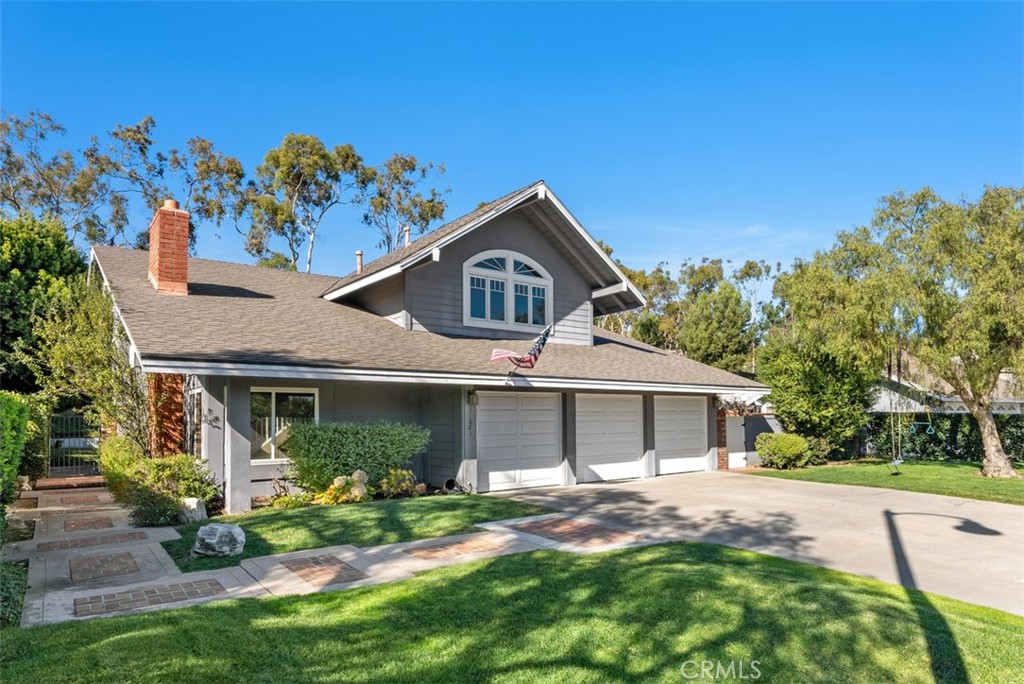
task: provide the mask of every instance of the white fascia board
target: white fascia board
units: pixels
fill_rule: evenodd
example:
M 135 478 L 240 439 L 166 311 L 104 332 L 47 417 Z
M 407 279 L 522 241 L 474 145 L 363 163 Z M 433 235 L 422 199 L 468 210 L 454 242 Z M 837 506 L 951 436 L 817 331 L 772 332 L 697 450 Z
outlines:
M 680 384 L 521 376 L 514 376 L 510 379 L 505 376 L 461 373 L 441 373 L 363 369 L 321 368 L 317 367 L 158 360 L 147 361 L 143 364 L 147 373 L 181 373 L 207 375 L 365 382 L 384 382 L 459 385 L 546 389 L 610 390 L 652 393 L 713 394 L 742 392 L 762 396 L 770 392 L 767 388 Z
M 455 240 L 520 203 L 532 194 L 539 192 L 540 185 L 527 188 L 492 210 L 443 239 L 424 248 L 396 264 L 342 287 L 323 296 L 327 300 L 333 301 L 359 290 L 367 286 L 398 274 L 420 261 L 427 255 L 434 262 L 440 261 L 440 253 L 441 249 Z
M 629 291 L 635 295 L 641 302 L 641 306 L 646 305 L 646 298 L 640 290 L 636 287 L 582 226 L 549 188 L 546 191 L 546 199 L 554 205 L 579 234 L 613 271 L 621 281 L 625 283 Z
M 357 291 L 369 285 L 389 278 L 402 272 L 403 269 L 401 264 L 396 264 L 359 280 L 344 286 L 323 296 L 325 300 L 333 301 L 353 292 Z

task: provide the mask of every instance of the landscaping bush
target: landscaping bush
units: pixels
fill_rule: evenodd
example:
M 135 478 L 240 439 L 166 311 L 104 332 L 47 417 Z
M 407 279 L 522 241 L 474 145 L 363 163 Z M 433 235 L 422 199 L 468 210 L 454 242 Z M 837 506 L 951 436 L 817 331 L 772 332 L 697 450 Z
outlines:
M 389 422 L 368 423 L 331 423 L 292 425 L 287 452 L 292 462 L 290 477 L 302 488 L 313 491 L 323 491 L 330 487 L 336 477 L 362 470 L 366 472 L 370 482 L 378 482 L 386 476 L 390 468 L 406 468 L 413 457 L 422 452 L 428 445 L 430 432 L 422 426 Z
M 48 469 L 50 419 L 53 408 L 53 402 L 37 393 L 20 396 L 30 408 L 26 428 L 26 438 L 18 474 L 28 476 L 32 481 L 46 476 Z
M 812 457 L 811 451 L 807 440 L 798 435 L 790 433 L 763 433 L 757 436 L 755 443 L 756 450 L 763 466 L 778 469 L 786 469 L 799 468 L 807 465 Z
M 338 476 L 327 489 L 314 498 L 314 503 L 329 505 L 348 503 L 358 503 L 370 500 L 376 491 L 367 484 L 368 475 L 363 471 L 357 470 L 350 476 Z
M 275 497 L 271 503 L 271 507 L 277 509 L 293 509 L 309 507 L 313 504 L 313 495 L 309 493 L 300 493 L 298 494 L 286 494 Z
M 416 475 L 410 470 L 391 468 L 385 477 L 380 481 L 378 490 L 384 498 L 393 498 L 401 496 L 416 496 L 421 493 L 418 488 Z
M 118 436 L 104 440 L 100 447 L 100 465 L 109 490 L 116 500 L 127 505 L 134 523 L 143 526 L 160 526 L 175 523 L 181 507 L 181 500 L 190 496 L 202 499 L 211 513 L 216 509 L 215 503 L 220 497 L 219 489 L 206 468 L 192 456 L 183 454 L 162 458 L 146 459 L 138 445 L 125 437 Z
M 99 457 L 100 467 L 108 488 L 116 501 L 127 503 L 132 480 L 137 465 L 145 459 L 141 448 L 127 437 L 115 436 L 107 439 L 102 442 L 99 449 Z
M 219 490 L 208 471 L 189 454 L 179 454 L 174 456 L 140 460 L 129 475 L 127 504 L 134 523 L 141 526 L 159 526 L 176 522 L 183 498 L 195 497 L 209 503 L 219 496 Z
M 0 505 L 13 501 L 19 465 L 25 444 L 27 425 L 29 414 L 29 406 L 19 395 L 9 392 L 0 392 Z

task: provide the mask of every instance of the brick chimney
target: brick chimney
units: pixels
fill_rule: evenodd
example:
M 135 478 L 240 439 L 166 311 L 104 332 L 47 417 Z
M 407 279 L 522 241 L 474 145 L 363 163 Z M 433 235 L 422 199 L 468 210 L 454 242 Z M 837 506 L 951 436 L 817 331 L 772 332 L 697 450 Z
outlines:
M 148 277 L 158 292 L 167 294 L 184 295 L 188 293 L 187 277 L 189 234 L 189 213 L 179 209 L 178 201 L 167 199 L 161 208 L 157 209 L 149 228 L 149 262 Z

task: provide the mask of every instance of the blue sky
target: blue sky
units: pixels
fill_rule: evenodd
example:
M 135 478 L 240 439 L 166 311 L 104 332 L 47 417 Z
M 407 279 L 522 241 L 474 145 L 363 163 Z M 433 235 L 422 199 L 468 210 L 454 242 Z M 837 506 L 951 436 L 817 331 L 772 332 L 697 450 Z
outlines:
M 446 164 L 451 217 L 543 177 L 594 236 L 613 245 L 616 255 L 634 268 L 704 256 L 789 262 L 830 244 L 835 232 L 867 221 L 882 194 L 929 185 L 946 197 L 977 196 L 984 184 L 1024 185 L 1024 3 L 844 3 L 517 4 L 29 3 L 5 2 L 1 10 L 2 108 L 18 115 L 36 109 L 51 114 L 69 128 L 68 145 L 81 146 L 91 136 L 152 114 L 162 146 L 182 146 L 189 136 L 204 136 L 251 168 L 289 132 L 313 133 L 331 145 L 350 141 L 371 162 L 399 150 Z M 376 256 L 376 235 L 353 215 L 338 213 L 319 237 L 314 271 L 341 275 L 351 270 L 356 248 Z M 199 241 L 199 256 L 249 262 L 232 228 L 205 228 Z

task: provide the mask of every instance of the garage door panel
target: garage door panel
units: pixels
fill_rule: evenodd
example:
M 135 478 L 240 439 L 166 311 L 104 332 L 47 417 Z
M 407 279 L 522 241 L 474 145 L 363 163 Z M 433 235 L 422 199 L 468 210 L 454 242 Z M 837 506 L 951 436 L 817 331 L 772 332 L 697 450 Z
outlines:
M 655 451 L 657 463 L 656 471 L 659 475 L 707 470 L 708 465 L 706 439 L 706 400 L 700 397 L 655 397 Z
M 556 394 L 498 393 L 480 393 L 477 414 L 477 460 L 478 482 L 481 491 L 496 491 L 535 486 L 548 486 L 561 484 L 561 396 Z
M 642 473 L 643 437 L 642 398 L 635 395 L 577 395 L 577 479 L 582 482 L 641 477 Z

